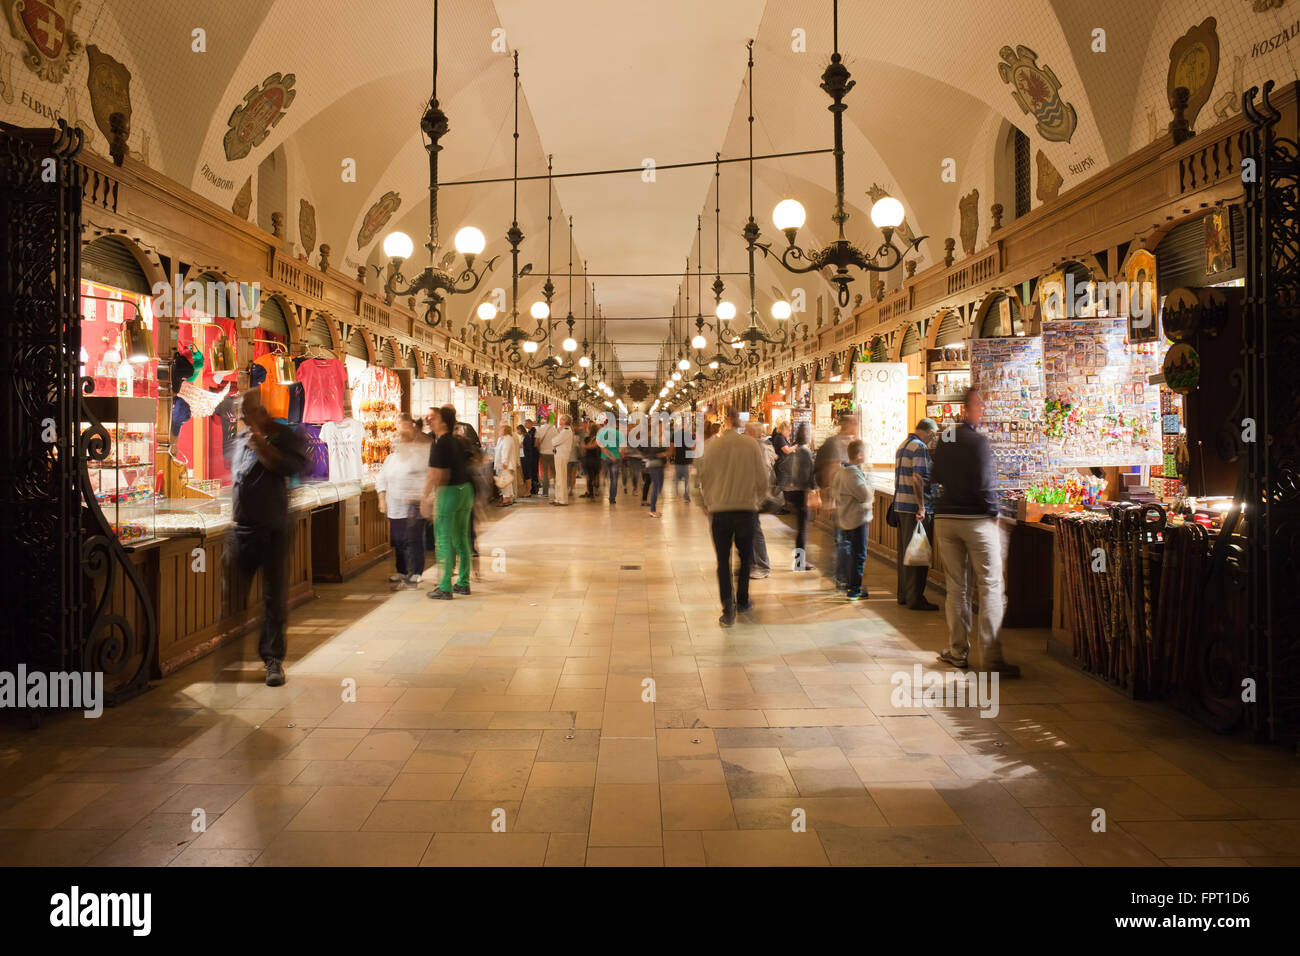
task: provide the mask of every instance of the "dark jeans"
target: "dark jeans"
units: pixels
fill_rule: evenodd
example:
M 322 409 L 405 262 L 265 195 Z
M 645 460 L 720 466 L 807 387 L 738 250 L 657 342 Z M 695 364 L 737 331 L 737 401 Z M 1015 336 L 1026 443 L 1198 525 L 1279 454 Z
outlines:
M 644 472 L 644 463 L 643 459 L 634 457 L 626 457 L 622 458 L 621 478 L 623 490 L 627 490 L 630 476 L 633 491 L 635 489 L 639 476 Z
M 617 495 L 621 463 L 619 459 L 605 459 L 603 464 L 608 484 L 608 499 L 611 504 L 615 503 Z
M 717 573 L 720 597 L 724 611 L 749 603 L 749 580 L 753 559 L 753 540 L 756 512 L 750 511 L 732 511 L 728 512 L 714 512 L 711 517 L 711 528 L 717 561 Z M 740 556 L 740 567 L 737 573 L 734 596 L 731 575 L 731 550 L 733 543 Z
M 587 497 L 593 497 L 598 493 L 599 487 L 599 479 L 601 467 L 599 459 L 592 459 L 584 458 L 583 465 L 587 481 Z
M 285 524 L 274 526 L 254 526 L 236 525 L 228 540 L 223 581 L 227 610 L 233 610 L 233 598 L 237 595 L 241 602 L 246 599 L 253 574 L 259 570 L 262 574 L 263 609 L 259 653 L 264 662 L 283 661 L 286 653 L 285 633 L 288 617 L 289 527 Z
M 836 585 L 851 589 L 859 585 L 861 581 L 860 573 L 855 585 L 852 576 L 852 566 L 853 556 L 850 535 L 854 532 L 841 530 L 837 525 L 835 532 L 835 560 L 834 564 Z
M 897 573 L 897 594 L 898 602 L 916 609 L 924 599 L 924 593 L 928 578 L 928 567 L 920 566 L 908 566 L 904 564 L 905 551 L 915 531 L 916 521 L 916 514 L 899 512 L 896 509 L 895 514 L 898 520 L 896 553 Z M 926 521 L 926 530 L 933 542 L 932 528 L 934 523 Z
M 407 553 L 404 547 L 406 519 L 389 516 L 390 542 L 394 551 L 396 573 L 405 576 L 409 573 L 406 569 L 407 561 Z
M 645 468 L 646 481 L 650 489 L 649 505 L 652 512 L 656 510 L 660 494 L 664 485 L 665 469 L 662 465 L 657 467 L 649 467 Z
M 856 528 L 847 530 L 839 530 L 838 533 L 848 548 L 849 557 L 846 571 L 848 584 L 847 593 L 851 596 L 867 593 L 863 583 L 865 568 L 868 525 L 864 524 Z
M 797 491 L 787 491 L 786 496 L 789 504 L 796 516 L 796 538 L 793 565 L 794 569 L 800 569 L 811 564 L 807 550 L 807 526 L 808 522 L 807 493 L 804 489 Z
M 414 517 L 400 518 L 390 518 L 390 539 L 395 552 L 397 573 L 407 576 L 412 575 L 422 575 L 425 569 L 425 519 L 416 512 Z

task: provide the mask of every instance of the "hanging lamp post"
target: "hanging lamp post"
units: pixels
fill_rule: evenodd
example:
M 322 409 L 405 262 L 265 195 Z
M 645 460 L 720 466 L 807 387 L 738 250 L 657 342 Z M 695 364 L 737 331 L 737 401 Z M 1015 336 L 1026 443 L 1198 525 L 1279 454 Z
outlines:
M 868 255 L 845 238 L 844 225 L 849 217 L 845 209 L 843 125 L 844 99 L 855 84 L 843 62 L 838 47 L 838 0 L 833 0 L 833 54 L 822 76 L 821 88 L 833 99 L 829 109 L 833 114 L 836 207 L 832 220 L 838 228 L 838 237 L 821 250 L 804 250 L 796 244 L 797 231 L 805 223 L 806 209 L 795 199 L 785 199 L 778 203 L 773 212 L 773 223 L 786 234 L 788 245 L 778 260 L 785 269 L 796 274 L 814 272 L 833 265 L 835 270 L 829 281 L 838 287 L 838 304 L 846 308 L 850 301 L 849 284 L 854 280 L 849 267 L 868 272 L 883 273 L 897 267 L 905 255 L 893 242 L 894 231 L 904 220 L 904 208 L 896 198 L 885 196 L 875 202 L 870 213 L 873 224 L 882 231 L 883 241 L 874 254 Z M 758 228 L 752 217 L 746 228 L 746 239 L 766 253 L 772 252 L 770 246 L 758 242 Z M 926 235 L 913 239 L 911 250 L 915 251 Z
M 440 107 L 437 96 L 438 56 L 438 0 L 434 1 L 432 94 L 420 124 L 423 134 L 428 137 L 430 210 L 428 251 L 430 264 L 417 276 L 408 281 L 402 273 L 403 264 L 414 252 L 414 244 L 410 237 L 399 231 L 392 232 L 384 239 L 383 252 L 390 260 L 392 271 L 385 283 L 385 294 L 396 297 L 410 297 L 422 292 L 426 295 L 424 321 L 432 328 L 443 322 L 442 304 L 446 296 L 471 294 L 492 269 L 498 257 L 491 258 L 480 272 L 474 270 L 475 258 L 485 250 L 485 239 L 481 231 L 472 226 L 463 227 L 454 238 L 455 251 L 450 251 L 439 260 L 438 179 L 438 154 L 441 149 L 440 140 L 449 130 L 448 118 Z M 454 275 L 447 270 L 455 258 L 456 251 L 464 256 L 464 269 Z

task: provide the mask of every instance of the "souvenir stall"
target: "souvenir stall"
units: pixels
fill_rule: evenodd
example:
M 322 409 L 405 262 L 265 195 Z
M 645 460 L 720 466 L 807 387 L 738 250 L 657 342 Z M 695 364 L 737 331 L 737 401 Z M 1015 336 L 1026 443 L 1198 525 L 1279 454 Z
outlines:
M 155 537 L 154 510 L 160 484 L 158 446 L 155 431 L 158 409 L 158 387 L 154 316 L 141 282 L 127 281 L 131 288 L 125 289 L 82 278 L 81 287 L 82 337 L 79 374 L 92 380 L 93 388 L 86 404 L 107 432 L 108 448 L 105 458 L 89 461 L 90 483 L 96 499 L 122 544 L 138 545 Z

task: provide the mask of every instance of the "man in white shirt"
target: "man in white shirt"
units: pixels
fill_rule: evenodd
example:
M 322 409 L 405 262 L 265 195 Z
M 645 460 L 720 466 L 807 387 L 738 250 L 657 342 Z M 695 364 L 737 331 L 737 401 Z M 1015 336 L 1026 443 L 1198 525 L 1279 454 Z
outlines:
M 572 429 L 570 416 L 564 415 L 559 417 L 559 427 L 553 431 L 553 462 L 555 481 L 555 496 L 551 504 L 558 505 L 569 505 L 569 485 L 567 479 L 568 463 L 573 454 L 574 436 Z
M 550 422 L 545 422 L 536 428 L 534 439 L 539 457 L 539 478 L 541 485 L 540 495 L 546 497 L 549 493 L 551 481 L 556 478 L 555 463 L 555 442 L 557 430 Z

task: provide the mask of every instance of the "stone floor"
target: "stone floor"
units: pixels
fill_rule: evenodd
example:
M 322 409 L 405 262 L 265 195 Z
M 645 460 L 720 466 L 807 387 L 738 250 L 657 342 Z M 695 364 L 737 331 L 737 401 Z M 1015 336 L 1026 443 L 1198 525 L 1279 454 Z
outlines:
M 941 615 L 906 611 L 894 599 L 891 568 L 873 561 L 868 569 L 871 600 L 848 605 L 817 575 L 778 570 L 752 588 L 755 607 L 733 630 L 720 629 L 711 545 L 703 512 L 670 496 L 657 521 L 629 495 L 615 505 L 578 499 L 563 511 L 534 498 L 502 513 L 480 531 L 481 576 L 471 597 L 432 603 L 420 592 L 389 593 L 386 563 L 343 585 L 318 587 L 319 598 L 293 612 L 287 686 L 267 689 L 252 636 L 158 683 L 151 692 L 95 720 L 53 719 L 38 731 L 0 730 L 0 863 L 71 865 L 572 865 L 920 864 L 1032 865 L 1293 864 L 1300 860 L 1300 767 L 1286 752 L 1207 734 L 1165 706 L 1132 702 L 1045 656 L 1043 632 L 1007 631 L 1008 658 L 1023 664 L 1024 679 L 1002 683 L 995 718 L 971 709 L 892 705 L 891 676 L 931 664 L 944 642 Z M 772 555 L 790 553 L 792 533 L 775 518 L 764 518 Z M 1105 812 L 1105 832 L 1094 832 L 1098 808 Z M 642 701 L 652 678 L 655 701 Z

